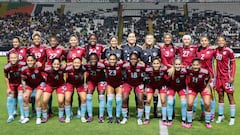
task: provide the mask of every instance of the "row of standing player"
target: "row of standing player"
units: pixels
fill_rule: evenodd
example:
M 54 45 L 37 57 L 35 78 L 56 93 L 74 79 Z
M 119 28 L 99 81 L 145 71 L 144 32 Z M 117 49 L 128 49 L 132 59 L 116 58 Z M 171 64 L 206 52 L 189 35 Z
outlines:
M 191 36 L 184 36 L 183 39 L 184 46 L 178 48 L 173 46 L 171 40 L 171 35 L 167 33 L 164 37 L 165 44 L 159 48 L 154 47 L 154 38 L 150 35 L 146 36 L 146 41 L 142 48 L 136 45 L 136 38 L 134 33 L 130 33 L 128 37 L 128 45 L 122 45 L 120 50 L 117 45 L 117 38 L 115 37 L 111 38 L 110 42 L 111 46 L 103 51 L 103 47 L 96 44 L 96 36 L 91 34 L 90 39 L 90 44 L 84 48 L 77 47 L 78 40 L 75 36 L 71 36 L 70 40 L 71 48 L 68 52 L 67 59 L 67 65 L 71 65 L 74 58 L 79 57 L 80 62 L 85 53 L 89 54 L 95 52 L 99 58 L 102 53 L 102 58 L 108 58 L 110 54 L 115 53 L 118 60 L 122 59 L 128 61 L 131 53 L 134 52 L 141 55 L 141 60 L 145 62 L 149 66 L 153 57 L 157 56 L 161 56 L 161 63 L 170 69 L 173 65 L 176 52 L 181 59 L 182 63 L 182 67 L 185 67 L 191 65 L 192 60 L 195 56 L 200 58 L 202 67 L 206 69 L 210 72 L 211 76 L 214 76 L 213 72 L 212 61 L 215 56 L 218 63 L 223 62 L 219 65 L 227 68 L 217 70 L 217 76 L 225 76 L 224 79 L 216 79 L 218 84 L 219 88 L 217 88 L 219 95 L 219 117 L 217 122 L 220 122 L 224 118 L 223 113 L 223 90 L 227 90 L 230 99 L 231 109 L 231 122 L 229 122 L 234 124 L 235 106 L 233 96 L 231 96 L 233 93 L 232 84 L 234 76 L 235 70 L 235 63 L 232 51 L 226 47 L 226 42 L 223 37 L 218 39 L 218 44 L 225 47 L 220 48 L 219 46 L 216 50 L 208 47 L 209 42 L 207 37 L 202 37 L 200 41 L 201 45 L 197 47 L 195 46 L 190 46 L 191 40 Z M 57 43 L 55 38 L 50 38 L 50 43 L 51 47 L 46 48 L 46 53 L 44 48 L 42 50 L 40 44 L 41 38 L 39 34 L 35 34 L 33 37 L 34 46 L 29 48 L 25 52 L 29 51 L 35 55 L 37 61 L 37 65 L 45 65 L 40 62 L 44 58 L 40 57 L 45 55 L 41 53 L 45 52 L 47 55 L 47 65 L 52 65 L 51 60 L 54 58 L 62 58 L 64 50 L 60 47 L 56 47 Z M 25 61 L 23 55 L 24 49 L 17 47 L 9 52 L 17 52 L 19 55 L 19 59 Z M 100 108 L 104 107 L 104 92 L 99 92 L 99 104 Z M 127 111 L 125 103 L 127 101 L 126 96 L 122 93 L 123 99 L 123 107 L 122 112 L 124 117 Z M 114 89 L 107 87 L 107 97 L 112 100 L 113 98 Z M 90 92 L 88 91 L 86 97 L 87 101 L 91 106 L 92 91 Z M 188 111 L 189 119 L 188 123 L 191 123 L 191 119 L 192 111 L 188 106 Z M 140 101 L 138 105 L 140 106 L 138 110 L 139 118 L 143 111 Z M 37 94 L 37 107 L 36 107 L 38 118 L 40 111 L 40 106 L 38 106 L 38 92 Z M 101 113 L 105 109 L 100 109 L 99 122 L 102 122 L 103 120 Z M 91 109 L 87 109 L 90 113 L 87 121 L 92 121 L 91 113 Z M 116 89 L 116 96 L 117 101 L 121 96 L 117 91 L 121 91 Z M 92 90 L 95 88 L 96 84 L 88 84 L 88 90 L 92 85 Z M 226 76 L 229 72 L 225 70 L 228 69 L 232 72 L 227 80 Z M 231 60 L 230 67 L 226 67 L 226 61 Z M 146 102 L 145 111 L 147 116 L 149 110 Z M 124 85 L 123 90 L 132 88 L 130 86 Z M 161 98 L 162 104 L 166 106 L 166 100 Z M 121 123 L 126 123 L 127 120 L 125 116 Z M 167 123 L 163 122 L 167 125 L 171 125 L 171 118 L 168 118 L 170 122 Z M 173 98 L 168 98 L 168 105 L 171 105 L 171 99 Z M 190 127 L 191 124 L 187 124 L 183 121 L 183 125 L 185 123 L 186 127 Z M 63 107 L 59 107 L 59 112 L 63 112 Z M 162 111 L 163 117 L 165 110 L 163 106 Z M 148 118 L 146 118 L 145 124 L 149 123 Z M 101 82 L 98 87 L 105 86 Z M 60 120 L 63 121 L 62 115 L 59 116 Z M 68 116 L 65 121 L 71 121 Z M 137 120 L 140 125 L 142 123 L 140 119 Z M 71 107 L 65 106 L 66 111 Z M 108 99 L 107 107 L 111 103 Z M 84 107 L 84 100 L 80 108 Z M 120 122 L 118 115 L 116 121 Z M 110 70 L 109 75 L 112 74 L 112 70 Z M 138 98 L 142 96 L 137 95 Z M 227 58 L 223 58 L 224 55 Z M 29 108 L 23 108 L 26 110 Z M 135 76 L 134 73 L 131 75 Z M 108 120 L 111 122 L 111 119 Z M 89 71 L 91 72 L 91 68 Z M 82 111 L 83 109 L 79 109 Z M 171 109 L 169 109 L 171 113 Z

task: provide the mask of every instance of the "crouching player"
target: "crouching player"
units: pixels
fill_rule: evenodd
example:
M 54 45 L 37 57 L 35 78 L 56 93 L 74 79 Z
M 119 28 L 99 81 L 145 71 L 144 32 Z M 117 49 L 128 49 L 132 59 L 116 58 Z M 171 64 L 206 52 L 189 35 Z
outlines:
M 42 64 L 36 64 L 36 59 L 34 55 L 28 55 L 27 58 L 27 66 L 24 66 L 21 71 L 22 82 L 22 86 L 20 88 L 21 92 L 23 89 L 24 93 L 24 116 L 25 118 L 20 122 L 23 123 L 27 123 L 29 120 L 29 99 L 34 89 L 36 89 L 36 99 L 35 97 L 36 103 L 36 111 L 37 115 L 36 124 L 41 124 L 41 96 L 43 92 L 45 85 L 44 79 L 42 76 L 42 70 L 43 72 Z
M 167 84 L 168 92 L 167 91 L 168 98 L 167 96 L 168 101 L 168 105 L 167 109 L 168 115 L 168 126 L 171 126 L 172 124 L 173 106 L 174 97 L 176 92 L 177 92 L 180 98 L 181 102 L 181 107 L 182 123 L 181 123 L 185 128 L 186 122 L 187 101 L 186 96 L 186 80 L 187 72 L 185 68 L 182 68 L 182 63 L 181 59 L 177 58 L 176 58 L 174 62 L 174 63 L 173 67 L 168 70 L 168 86 Z
M 154 57 L 156 58 L 153 58 L 151 67 L 147 67 L 146 70 L 146 76 L 149 78 L 150 82 L 147 87 L 145 91 L 147 95 L 147 98 L 145 106 L 145 119 L 144 124 L 146 125 L 150 123 L 149 118 L 150 120 L 150 113 L 151 105 L 150 107 L 152 97 L 155 90 L 159 90 L 162 107 L 162 118 L 164 123 L 162 124 L 167 125 L 166 118 L 167 114 L 166 105 L 166 98 L 167 94 L 166 87 L 167 67 L 162 64 L 161 65 L 161 61 L 159 57 Z
M 67 89 L 65 93 L 65 105 L 66 119 L 70 119 L 71 114 L 70 103 L 71 105 L 72 95 L 74 91 L 74 89 L 75 87 L 77 91 L 81 101 L 81 105 L 80 109 L 81 113 L 81 121 L 83 122 L 87 122 L 86 117 L 85 119 L 86 107 L 86 88 L 84 84 L 84 74 L 85 70 L 82 65 L 81 62 L 82 62 L 80 58 L 78 57 L 77 57 L 73 59 L 73 61 L 72 65 L 67 66 L 66 70 L 67 76 L 66 83 L 66 87 Z
M 216 50 L 217 71 L 216 82 L 216 89 L 218 93 L 219 98 L 218 111 L 218 121 L 217 119 L 216 123 L 221 123 L 224 118 L 224 92 L 226 92 L 229 100 L 230 106 L 230 115 L 231 119 L 230 120 L 229 125 L 234 125 L 235 121 L 235 110 L 236 112 L 235 106 L 235 102 L 233 94 L 234 92 L 234 85 L 233 85 L 236 68 L 236 64 L 234 56 L 234 52 L 229 48 L 226 46 L 226 42 L 224 38 L 225 37 L 219 37 L 217 41 L 218 45 L 218 47 Z
M 45 78 L 46 80 L 46 88 L 45 88 L 43 93 L 42 108 L 42 112 L 43 116 L 42 123 L 48 122 L 46 121 L 48 120 L 47 113 L 48 107 L 48 103 L 53 91 L 56 89 L 57 96 L 58 102 L 58 112 L 59 120 L 60 122 L 64 122 L 64 116 L 63 118 L 64 110 L 64 93 L 66 90 L 65 82 L 63 76 L 64 78 L 64 71 L 66 66 L 65 65 L 61 65 L 60 59 L 59 58 L 55 58 L 52 60 L 52 64 L 51 66 L 47 66 L 44 71 L 46 74 Z M 66 118 L 66 123 L 71 121 L 67 119 Z
M 23 93 L 22 89 L 20 92 L 21 77 L 20 72 L 21 74 L 21 69 L 24 65 L 25 67 L 25 62 L 20 62 L 18 57 L 19 57 L 17 53 L 10 53 L 9 56 L 9 63 L 5 65 L 4 70 L 5 82 L 7 86 L 7 107 L 9 118 L 8 116 L 7 122 L 9 123 L 13 121 L 14 119 L 14 107 L 16 106 L 17 100 L 16 98 L 18 98 L 18 101 L 20 105 L 20 114 L 21 112 L 20 122 L 24 119 L 23 100 Z
M 204 102 L 205 110 L 205 116 L 206 128 L 212 128 L 211 124 L 210 123 L 211 117 L 210 108 L 211 92 L 209 84 L 211 79 L 211 76 L 208 70 L 201 68 L 200 59 L 198 58 L 194 58 L 192 62 L 192 66 L 187 69 L 188 74 L 187 75 L 187 79 L 188 97 L 187 118 L 188 124 L 185 125 L 186 128 L 190 128 L 192 125 L 192 121 L 193 111 L 192 109 L 194 101 L 198 93 L 200 93 L 202 98 Z

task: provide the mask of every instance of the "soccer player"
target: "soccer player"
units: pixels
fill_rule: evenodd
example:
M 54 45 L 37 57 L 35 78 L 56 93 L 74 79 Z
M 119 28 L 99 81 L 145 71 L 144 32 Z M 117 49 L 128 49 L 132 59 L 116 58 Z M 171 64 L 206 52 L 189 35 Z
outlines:
M 106 60 L 108 59 L 111 54 L 116 54 L 118 60 L 122 60 L 123 58 L 123 53 L 121 49 L 119 47 L 118 42 L 118 38 L 116 36 L 112 36 L 110 39 L 110 46 L 107 48 L 105 48 L 101 56 L 101 59 Z
M 167 113 L 166 106 L 166 99 L 167 95 L 166 84 L 167 71 L 167 67 L 165 66 L 161 63 L 161 59 L 158 57 L 156 57 L 152 59 L 152 63 L 151 67 L 147 67 L 146 70 L 146 74 L 150 82 L 147 86 L 146 90 L 145 90 L 147 97 L 146 103 L 145 106 L 145 119 L 144 124 L 146 125 L 150 123 L 149 118 L 150 120 L 150 111 L 151 107 L 150 106 L 152 97 L 155 90 L 158 90 L 160 93 L 160 97 L 162 105 L 162 117 L 164 125 L 167 125 L 166 120 Z
M 137 101 L 136 99 L 137 104 L 137 108 L 138 116 L 137 121 L 138 125 L 142 125 L 143 124 L 142 120 L 143 112 L 143 91 L 144 87 L 143 82 L 143 75 L 145 71 L 145 65 L 140 63 L 139 60 L 138 54 L 135 53 L 131 53 L 129 57 L 130 58 L 130 62 L 125 63 L 123 66 L 123 68 L 125 72 L 125 80 L 123 86 L 123 97 L 122 110 L 123 120 L 119 123 L 124 124 L 128 121 L 127 117 L 128 109 L 128 103 L 129 95 L 132 89 L 134 89 L 135 93 L 135 97 L 137 97 Z
M 209 47 L 210 42 L 209 41 L 208 37 L 204 36 L 200 38 L 200 43 L 202 44 L 198 47 L 197 52 L 197 56 L 200 60 L 201 64 L 201 67 L 208 70 L 211 75 L 212 79 L 211 81 L 210 79 L 210 87 L 212 90 L 215 86 L 214 64 L 214 58 L 215 50 Z M 213 94 L 212 92 L 211 99 L 211 120 L 213 120 L 215 116 L 215 99 Z M 203 99 L 200 100 L 202 112 L 201 115 L 201 120 L 204 120 L 204 106 Z M 195 100 L 194 110 L 196 109 L 197 97 Z M 195 113 L 194 114 L 195 116 Z
M 218 93 L 219 98 L 218 111 L 218 121 L 217 119 L 216 123 L 221 123 L 224 118 L 224 92 L 226 92 L 229 100 L 230 106 L 230 120 L 229 125 L 234 125 L 235 123 L 235 112 L 236 110 L 234 96 L 233 97 L 234 91 L 234 78 L 236 70 L 236 64 L 234 56 L 234 52 L 230 48 L 225 45 L 227 45 L 226 41 L 224 37 L 218 37 L 217 41 L 218 47 L 216 50 L 217 71 L 216 80 L 216 89 Z
M 28 55 L 27 58 L 27 66 L 22 67 L 21 73 L 22 83 L 22 87 L 19 89 L 24 91 L 24 116 L 25 118 L 20 122 L 23 123 L 27 123 L 29 120 L 29 108 L 28 103 L 29 105 L 29 99 L 34 89 L 36 89 L 36 113 L 37 115 L 36 124 L 41 124 L 41 100 L 40 100 L 45 86 L 44 79 L 42 75 L 42 71 L 43 71 L 42 65 L 36 64 L 36 60 L 37 61 L 34 55 Z
M 113 123 L 113 116 L 112 112 L 113 108 L 112 105 L 115 93 L 116 93 L 116 116 L 115 123 L 119 124 L 120 122 L 120 116 L 122 104 L 122 85 L 123 83 L 122 78 L 123 78 L 122 74 L 122 70 L 123 62 L 119 61 L 118 62 L 118 58 L 116 54 L 111 54 L 108 56 L 108 60 L 104 62 L 106 70 L 106 80 L 107 84 L 106 88 L 107 98 L 107 105 L 108 119 L 108 123 Z
M 20 91 L 21 77 L 21 68 L 27 63 L 19 61 L 19 57 L 17 53 L 10 53 L 9 56 L 9 63 L 5 65 L 4 70 L 5 84 L 6 82 L 7 89 L 6 94 L 7 92 L 7 107 L 9 118 L 8 116 L 7 122 L 9 123 L 13 121 L 14 119 L 14 110 L 17 103 L 17 98 L 20 105 L 20 114 L 21 112 L 20 122 L 24 119 L 23 100 L 23 91 Z
M 173 104 L 174 97 L 176 92 L 177 92 L 180 98 L 181 104 L 181 110 L 182 120 L 181 125 L 185 127 L 186 125 L 186 118 L 187 100 L 186 96 L 187 92 L 186 87 L 186 80 L 187 72 L 185 68 L 183 68 L 181 59 L 180 58 L 176 58 L 174 62 L 174 63 L 173 67 L 168 70 L 168 82 L 167 86 L 168 92 L 167 91 L 168 98 L 167 96 L 168 104 L 167 110 L 168 114 L 168 121 L 167 125 L 170 126 L 172 125 Z
M 81 121 L 83 122 L 87 122 L 86 117 L 85 119 L 86 107 L 86 84 L 84 84 L 84 74 L 85 70 L 83 67 L 82 63 L 81 58 L 75 57 L 77 58 L 74 58 L 72 65 L 67 66 L 66 71 L 67 75 L 66 80 L 66 88 L 67 88 L 65 92 L 65 111 L 68 118 L 69 118 L 70 112 L 70 106 L 72 94 L 74 92 L 74 88 L 76 88 L 76 89 L 81 101 Z
M 152 58 L 157 57 L 161 57 L 160 49 L 154 46 L 155 42 L 155 39 L 153 35 L 147 35 L 145 39 L 145 45 L 144 43 L 141 57 L 142 60 L 146 65 L 151 66 L 152 60 Z M 153 97 L 154 109 L 153 113 L 154 111 L 154 117 L 157 117 L 158 113 L 157 115 L 157 111 L 158 97 L 159 91 L 157 90 L 153 90 L 155 91 Z M 146 98 L 145 95 L 144 98 Z
M 27 48 L 26 47 L 22 47 L 21 44 L 20 38 L 18 37 L 14 37 L 12 41 L 13 47 L 10 51 L 9 49 L 8 55 L 7 53 L 8 61 L 10 60 L 9 58 L 9 54 L 13 53 L 17 53 L 19 58 L 18 57 L 18 61 L 26 62 L 26 60 L 27 54 L 26 56 L 27 52 Z
M 211 73 L 209 73 L 209 71 L 201 67 L 201 60 L 198 58 L 194 58 L 192 61 L 192 66 L 188 68 L 187 69 L 188 74 L 187 75 L 187 80 L 188 96 L 187 101 L 188 99 L 187 116 L 187 122 L 189 123 L 184 126 L 187 128 L 191 128 L 192 124 L 193 108 L 193 104 L 196 97 L 198 93 L 200 93 L 204 103 L 205 111 L 205 116 L 206 128 L 212 128 L 211 123 L 210 125 L 211 117 L 210 107 L 211 93 L 210 86 L 209 86 L 211 79 Z
M 86 99 L 88 116 L 87 122 L 91 122 L 93 120 L 92 107 L 92 97 L 96 87 L 97 87 L 99 102 L 99 123 L 103 123 L 104 121 L 104 109 L 105 103 L 104 96 L 106 87 L 105 76 L 105 71 L 104 73 L 105 68 L 104 64 L 99 62 L 99 59 L 97 54 L 95 53 L 91 53 L 89 56 L 89 60 L 87 64 L 85 66 L 88 76 L 87 79 L 87 95 Z
M 97 38 L 95 34 L 91 34 L 89 37 L 89 44 L 85 45 L 84 47 L 86 51 L 86 58 L 88 59 L 91 53 L 96 53 L 99 59 L 101 58 L 101 53 L 103 52 L 104 48 L 103 46 L 97 43 Z
M 46 88 L 45 88 L 43 93 L 42 108 L 42 114 L 43 116 L 42 123 L 46 123 L 48 119 L 47 114 L 47 105 L 51 96 L 53 91 L 56 90 L 58 103 L 58 119 L 60 122 L 64 122 L 64 116 L 63 118 L 64 112 L 64 94 L 66 90 L 65 82 L 64 78 L 64 74 L 66 66 L 61 64 L 61 62 L 59 58 L 54 58 L 52 61 L 52 65 L 50 66 L 46 66 L 44 70 L 44 71 L 46 74 L 45 79 L 46 77 Z M 70 122 L 70 117 L 69 119 L 67 115 L 65 122 L 68 123 Z

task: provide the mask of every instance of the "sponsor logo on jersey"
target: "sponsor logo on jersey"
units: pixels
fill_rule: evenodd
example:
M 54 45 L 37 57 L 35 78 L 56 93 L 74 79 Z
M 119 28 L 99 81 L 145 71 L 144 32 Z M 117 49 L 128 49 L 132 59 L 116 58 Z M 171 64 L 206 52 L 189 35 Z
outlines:
M 136 69 L 136 72 L 140 72 L 140 69 Z
M 208 52 L 207 50 L 206 54 L 210 54 L 209 50 Z
M 199 74 L 199 78 L 202 78 L 204 76 L 200 75 Z
M 40 72 L 37 70 L 34 71 L 36 74 Z
M 171 48 L 170 51 L 173 52 L 173 48 Z

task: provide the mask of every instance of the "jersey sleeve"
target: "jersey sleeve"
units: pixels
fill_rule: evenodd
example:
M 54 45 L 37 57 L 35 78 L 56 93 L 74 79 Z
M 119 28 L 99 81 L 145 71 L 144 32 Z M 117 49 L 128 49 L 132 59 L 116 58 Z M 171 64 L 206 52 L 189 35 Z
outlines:
M 229 54 L 230 64 L 230 77 L 233 78 L 235 77 L 236 67 L 236 63 L 234 55 L 234 53 L 231 49 Z

